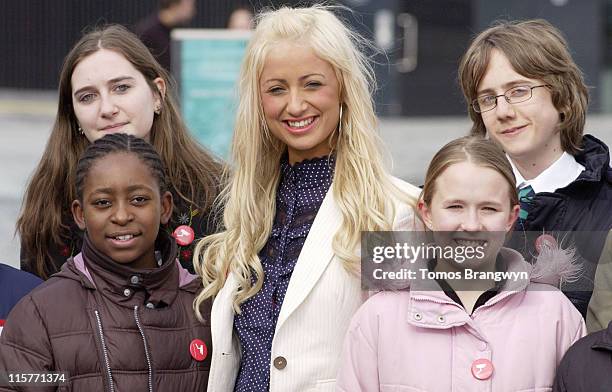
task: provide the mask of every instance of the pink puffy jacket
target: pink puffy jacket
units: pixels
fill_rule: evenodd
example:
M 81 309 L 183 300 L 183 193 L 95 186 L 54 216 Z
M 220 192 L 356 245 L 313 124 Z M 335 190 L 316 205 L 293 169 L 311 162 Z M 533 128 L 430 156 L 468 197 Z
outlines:
M 510 249 L 501 249 L 509 271 L 527 271 L 531 279 L 508 291 L 501 291 L 470 315 L 442 291 L 420 291 L 382 292 L 371 297 L 355 314 L 345 339 L 341 364 L 337 382 L 337 390 L 350 392 L 365 391 L 446 392 L 482 392 L 486 391 L 503 392 L 551 391 L 556 368 L 566 350 L 587 331 L 580 314 L 567 298 L 556 288 L 546 283 L 558 283 L 558 277 L 550 276 L 559 271 L 549 266 L 544 268 L 533 267 L 525 262 L 520 254 Z M 476 359 L 490 360 L 494 369 L 492 376 L 484 381 L 472 376 L 472 364 Z

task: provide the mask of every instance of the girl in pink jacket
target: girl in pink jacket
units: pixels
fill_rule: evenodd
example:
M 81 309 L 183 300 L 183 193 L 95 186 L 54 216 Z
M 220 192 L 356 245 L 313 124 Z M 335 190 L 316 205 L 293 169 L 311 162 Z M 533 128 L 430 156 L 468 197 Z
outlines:
M 408 265 L 414 273 L 403 280 L 406 290 L 380 292 L 369 299 L 354 316 L 345 339 L 337 386 L 339 391 L 412 391 L 416 392 L 483 391 L 550 391 L 557 366 L 566 350 L 586 332 L 582 316 L 557 287 L 577 274 L 572 252 L 562 250 L 551 237 L 541 236 L 536 247 L 540 251 L 536 265 L 529 265 L 517 251 L 502 247 L 506 233 L 510 231 L 519 213 L 519 206 L 512 169 L 502 150 L 487 140 L 466 136 L 451 142 L 442 148 L 431 161 L 418 207 L 422 219 L 437 245 L 449 245 L 455 248 L 470 246 L 483 253 L 465 261 L 440 256 Z

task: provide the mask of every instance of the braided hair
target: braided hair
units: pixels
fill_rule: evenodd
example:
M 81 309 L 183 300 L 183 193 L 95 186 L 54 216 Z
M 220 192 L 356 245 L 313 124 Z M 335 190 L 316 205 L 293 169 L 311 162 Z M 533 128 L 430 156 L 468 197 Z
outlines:
M 101 158 L 113 153 L 129 153 L 134 154 L 144 163 L 145 163 L 159 184 L 160 194 L 168 190 L 168 184 L 165 167 L 160 157 L 153 147 L 144 140 L 131 135 L 120 133 L 108 134 L 89 145 L 81 156 L 77 164 L 76 171 L 76 194 L 78 199 L 82 201 L 84 183 L 86 177 L 94 163 Z

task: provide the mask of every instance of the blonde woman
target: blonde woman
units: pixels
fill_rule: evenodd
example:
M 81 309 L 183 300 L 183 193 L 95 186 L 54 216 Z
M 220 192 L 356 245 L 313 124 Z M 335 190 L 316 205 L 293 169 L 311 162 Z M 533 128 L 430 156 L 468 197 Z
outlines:
M 197 245 L 194 261 L 205 287 L 196 301 L 196 305 L 210 297 L 215 297 L 211 320 L 214 347 L 208 391 L 297 391 L 334 389 L 342 341 L 352 315 L 365 299 L 360 289 L 358 248 L 362 231 L 409 229 L 414 221 L 413 207 L 418 189 L 389 176 L 382 162 L 381 142 L 376 133 L 376 120 L 371 97 L 373 85 L 372 71 L 366 58 L 358 49 L 359 39 L 327 7 L 316 6 L 308 8 L 284 8 L 259 15 L 257 27 L 246 51 L 240 78 L 240 98 L 232 150 L 234 167 L 223 194 L 225 231 L 205 238 Z

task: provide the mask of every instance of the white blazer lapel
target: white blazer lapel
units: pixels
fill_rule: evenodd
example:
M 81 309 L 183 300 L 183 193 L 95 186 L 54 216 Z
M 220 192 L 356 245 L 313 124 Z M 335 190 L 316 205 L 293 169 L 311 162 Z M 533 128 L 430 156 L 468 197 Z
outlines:
M 232 335 L 234 318 L 233 301 L 234 295 L 238 287 L 238 283 L 231 272 L 223 287 L 219 292 L 214 300 L 211 312 L 211 333 L 214 350 L 227 353 L 232 350 Z
M 233 391 L 236 378 L 239 369 L 240 357 L 240 351 L 238 342 L 233 339 L 233 329 L 234 313 L 232 305 L 235 291 L 236 292 L 238 283 L 231 272 L 223 287 L 217 295 L 213 303 L 211 314 L 211 331 L 213 347 L 213 355 L 209 373 L 208 392 L 228 392 Z
M 283 323 L 303 301 L 311 291 L 327 267 L 333 256 L 332 241 L 334 235 L 342 223 L 342 215 L 333 197 L 332 184 L 323 201 L 315 218 L 297 261 L 284 299 L 276 326 L 276 332 Z

